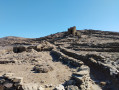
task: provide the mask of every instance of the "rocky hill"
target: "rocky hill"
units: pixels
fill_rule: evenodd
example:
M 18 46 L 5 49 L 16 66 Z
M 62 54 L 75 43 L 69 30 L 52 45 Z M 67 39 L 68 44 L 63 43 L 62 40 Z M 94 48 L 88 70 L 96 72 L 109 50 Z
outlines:
M 102 31 L 96 30 L 76 30 L 76 27 L 71 27 L 65 32 L 58 33 L 50 35 L 45 37 L 39 38 L 35 38 L 31 39 L 29 38 L 9 37 L 1 38 L 0 41 L 0 76 L 1 74 L 0 81 L 0 90 L 119 90 L 119 33 L 115 32 Z

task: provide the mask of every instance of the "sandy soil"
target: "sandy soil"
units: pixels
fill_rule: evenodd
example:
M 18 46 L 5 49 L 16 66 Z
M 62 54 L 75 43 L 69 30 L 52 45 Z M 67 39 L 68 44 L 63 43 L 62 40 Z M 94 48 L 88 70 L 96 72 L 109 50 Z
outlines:
M 72 73 L 70 69 L 71 68 L 69 68 L 65 65 L 64 65 L 60 62 L 53 62 L 52 57 L 51 57 L 49 52 L 44 52 L 28 53 L 25 52 L 16 54 L 15 53 L 3 55 L 5 56 L 2 55 L 0 58 L 7 59 L 7 60 L 11 58 L 16 60 L 16 58 L 18 62 L 19 60 L 19 63 L 16 62 L 15 64 L 1 64 L 0 67 L 0 75 L 2 75 L 6 73 L 15 73 L 15 76 L 22 77 L 23 77 L 24 84 L 25 83 L 37 83 L 41 85 L 51 84 L 55 85 L 62 84 L 66 81 L 70 79 Z M 52 71 L 47 72 L 49 73 L 36 73 L 33 71 L 33 67 L 34 67 L 36 63 L 35 63 L 30 62 L 31 60 L 35 59 L 33 58 L 36 57 L 38 58 L 34 60 L 37 60 L 38 61 L 37 63 L 47 63 L 51 66 L 52 66 L 54 70 Z M 27 57 L 31 57 L 28 60 L 29 62 L 26 62 L 24 64 L 24 60 L 28 59 L 27 58 Z

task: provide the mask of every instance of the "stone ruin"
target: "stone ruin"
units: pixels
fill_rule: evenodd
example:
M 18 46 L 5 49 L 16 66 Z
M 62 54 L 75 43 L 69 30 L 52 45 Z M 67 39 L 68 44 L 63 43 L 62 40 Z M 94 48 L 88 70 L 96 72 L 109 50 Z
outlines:
M 68 28 L 68 34 L 70 34 L 75 35 L 76 33 L 76 26 Z
M 3 77 L 0 77 L 1 78 L 0 83 L 0 90 L 22 90 L 24 89 L 21 89 L 21 85 L 23 84 L 23 78 L 21 77 L 17 77 L 13 74 L 15 73 L 7 73 L 3 75 L 1 76 Z
M 55 46 L 50 43 L 46 41 L 42 41 L 39 45 L 36 45 L 34 49 L 37 51 L 51 51 Z
M 77 37 L 81 38 L 81 32 L 76 30 L 76 26 L 68 28 L 68 32 L 69 36 L 71 34 L 74 36 L 79 36 Z
M 14 46 L 13 48 L 13 52 L 16 53 L 21 53 L 25 51 L 28 52 L 30 52 L 32 49 L 38 51 L 38 52 L 41 51 L 50 51 L 56 47 L 52 44 L 46 41 L 42 41 L 40 44 L 36 45 L 31 45 L 27 46 L 23 45 Z

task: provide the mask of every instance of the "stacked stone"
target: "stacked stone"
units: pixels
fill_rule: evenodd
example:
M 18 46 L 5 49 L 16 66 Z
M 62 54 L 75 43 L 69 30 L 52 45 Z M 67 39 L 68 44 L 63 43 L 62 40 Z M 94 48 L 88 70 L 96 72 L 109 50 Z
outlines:
M 92 84 L 91 81 L 89 74 L 90 74 L 90 70 L 88 66 L 82 65 L 77 72 L 73 73 L 72 77 L 75 79 L 81 90 L 90 90 L 90 89 L 92 85 L 90 84 Z
M 76 33 L 76 26 L 68 28 L 68 34 L 70 34 L 75 35 Z
M 69 57 L 61 52 L 57 50 L 53 49 L 51 52 L 52 54 L 57 56 L 60 61 L 63 62 L 67 63 L 68 65 L 77 66 L 75 67 L 80 67 L 81 65 L 85 65 L 84 64 L 82 61 L 75 59 L 71 57 Z
M 23 78 L 22 77 L 18 77 L 14 76 L 14 73 L 7 73 L 3 75 L 2 76 L 0 80 L 0 85 L 2 86 L 3 90 L 10 90 L 8 89 L 13 90 L 15 89 L 16 90 L 16 89 L 19 90 L 18 88 L 20 88 L 23 83 Z

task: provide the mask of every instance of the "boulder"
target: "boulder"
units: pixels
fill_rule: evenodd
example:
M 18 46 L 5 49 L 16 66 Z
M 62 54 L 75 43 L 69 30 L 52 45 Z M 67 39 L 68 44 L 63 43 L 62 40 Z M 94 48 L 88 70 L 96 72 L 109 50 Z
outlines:
M 73 85 L 70 85 L 66 87 L 66 90 L 79 90 L 79 88 L 78 87 Z
M 33 70 L 38 73 L 46 73 L 53 70 L 53 67 L 45 63 L 46 64 L 38 64 L 34 66 Z
M 55 90 L 65 90 L 63 85 L 59 84 L 61 85 L 57 85 L 54 89 Z

